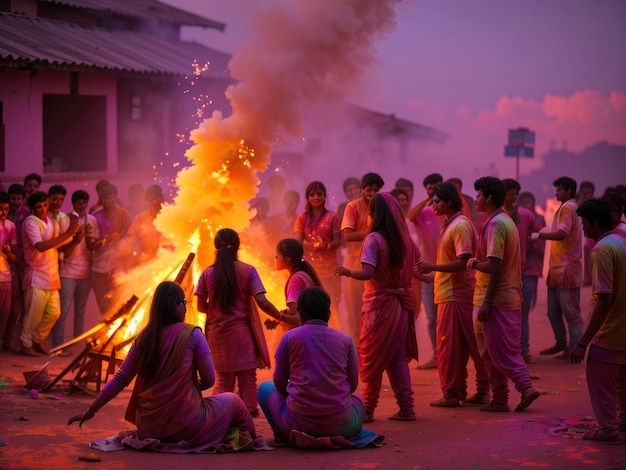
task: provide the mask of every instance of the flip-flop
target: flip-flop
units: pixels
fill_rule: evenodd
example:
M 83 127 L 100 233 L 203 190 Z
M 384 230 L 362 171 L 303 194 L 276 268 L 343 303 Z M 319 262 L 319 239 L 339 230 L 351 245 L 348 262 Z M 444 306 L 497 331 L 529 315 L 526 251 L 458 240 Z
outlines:
M 523 392 L 520 403 L 517 406 L 514 411 L 519 412 L 524 410 L 542 394 L 538 390 L 530 389 L 533 390 L 528 393 Z
M 508 412 L 511 410 L 510 409 L 508 405 L 504 403 L 499 403 L 492 401 L 480 407 L 480 411 L 493 412 Z
M 599 442 L 600 443 L 610 445 L 621 445 L 622 441 L 620 439 L 619 434 L 609 435 L 605 434 L 601 429 L 591 429 L 584 433 L 582 438 L 583 440 Z

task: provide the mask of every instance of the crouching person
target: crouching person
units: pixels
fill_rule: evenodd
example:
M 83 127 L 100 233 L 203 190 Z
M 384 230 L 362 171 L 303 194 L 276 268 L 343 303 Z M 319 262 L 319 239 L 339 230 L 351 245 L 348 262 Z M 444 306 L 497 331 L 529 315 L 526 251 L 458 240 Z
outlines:
M 273 446 L 286 446 L 293 431 L 298 431 L 314 437 L 337 436 L 349 439 L 357 435 L 361 429 L 364 416 L 364 406 L 360 398 L 353 395 L 358 386 L 358 354 L 350 336 L 328 326 L 331 300 L 328 294 L 318 286 L 302 290 L 297 301 L 297 308 L 302 326 L 286 332 L 281 339 L 276 351 L 273 381 L 261 383 L 258 393 L 259 404 L 274 433 Z

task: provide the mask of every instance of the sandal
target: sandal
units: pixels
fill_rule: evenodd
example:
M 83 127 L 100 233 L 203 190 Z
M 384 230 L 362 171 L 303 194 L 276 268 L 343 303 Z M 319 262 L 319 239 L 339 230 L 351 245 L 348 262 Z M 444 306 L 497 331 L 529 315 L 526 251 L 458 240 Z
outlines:
M 521 401 L 516 407 L 514 411 L 519 412 L 527 408 L 534 401 L 542 394 L 540 392 L 532 388 L 527 388 L 522 394 Z
M 484 393 L 475 393 L 475 394 L 469 397 L 462 401 L 463 404 L 476 404 L 483 405 L 489 403 L 489 398 L 490 398 L 488 393 L 482 394 Z
M 415 410 L 410 410 L 404 411 L 400 410 L 400 411 L 393 415 L 388 418 L 389 420 L 404 421 L 415 421 L 416 419 L 416 415 L 414 411 Z
M 439 407 L 459 407 L 460 403 L 458 399 L 450 398 L 451 399 L 442 398 L 441 399 L 435 400 L 431 402 L 430 401 L 430 406 Z
M 493 412 L 509 412 L 510 410 L 509 406 L 505 403 L 500 403 L 492 401 L 490 401 L 490 402 L 480 407 L 480 411 Z
M 618 433 L 614 434 L 607 434 L 600 429 L 591 429 L 586 432 L 581 439 L 586 440 L 600 442 L 600 443 L 612 445 L 617 445 L 622 444 Z

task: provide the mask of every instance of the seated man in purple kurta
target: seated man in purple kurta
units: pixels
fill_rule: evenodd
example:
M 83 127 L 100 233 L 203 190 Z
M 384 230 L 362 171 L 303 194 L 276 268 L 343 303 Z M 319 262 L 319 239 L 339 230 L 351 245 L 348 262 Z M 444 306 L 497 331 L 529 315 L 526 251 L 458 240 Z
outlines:
M 348 439 L 355 437 L 361 429 L 364 416 L 364 406 L 361 400 L 353 394 L 358 386 L 358 357 L 355 345 L 349 335 L 329 327 L 327 323 L 330 315 L 330 296 L 320 287 L 311 287 L 302 291 L 298 298 L 297 305 L 302 326 L 286 332 L 281 339 L 276 351 L 273 382 L 265 382 L 260 385 L 258 393 L 259 404 L 274 433 L 274 446 L 287 446 L 293 430 L 315 437 L 338 436 Z

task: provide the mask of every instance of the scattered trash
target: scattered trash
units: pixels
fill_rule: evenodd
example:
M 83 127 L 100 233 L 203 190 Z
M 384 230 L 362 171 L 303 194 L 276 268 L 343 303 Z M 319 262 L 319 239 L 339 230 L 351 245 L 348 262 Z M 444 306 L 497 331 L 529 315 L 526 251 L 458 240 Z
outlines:
M 29 390 L 33 389 L 40 390 L 45 388 L 52 381 L 48 373 L 47 368 L 49 361 L 44 364 L 44 365 L 40 370 L 36 371 L 31 371 L 23 372 L 24 377 L 26 381 L 25 388 L 29 389 Z
M 31 398 L 33 399 L 37 399 L 40 397 L 38 391 L 34 389 L 30 389 L 26 395 L 26 396 Z

